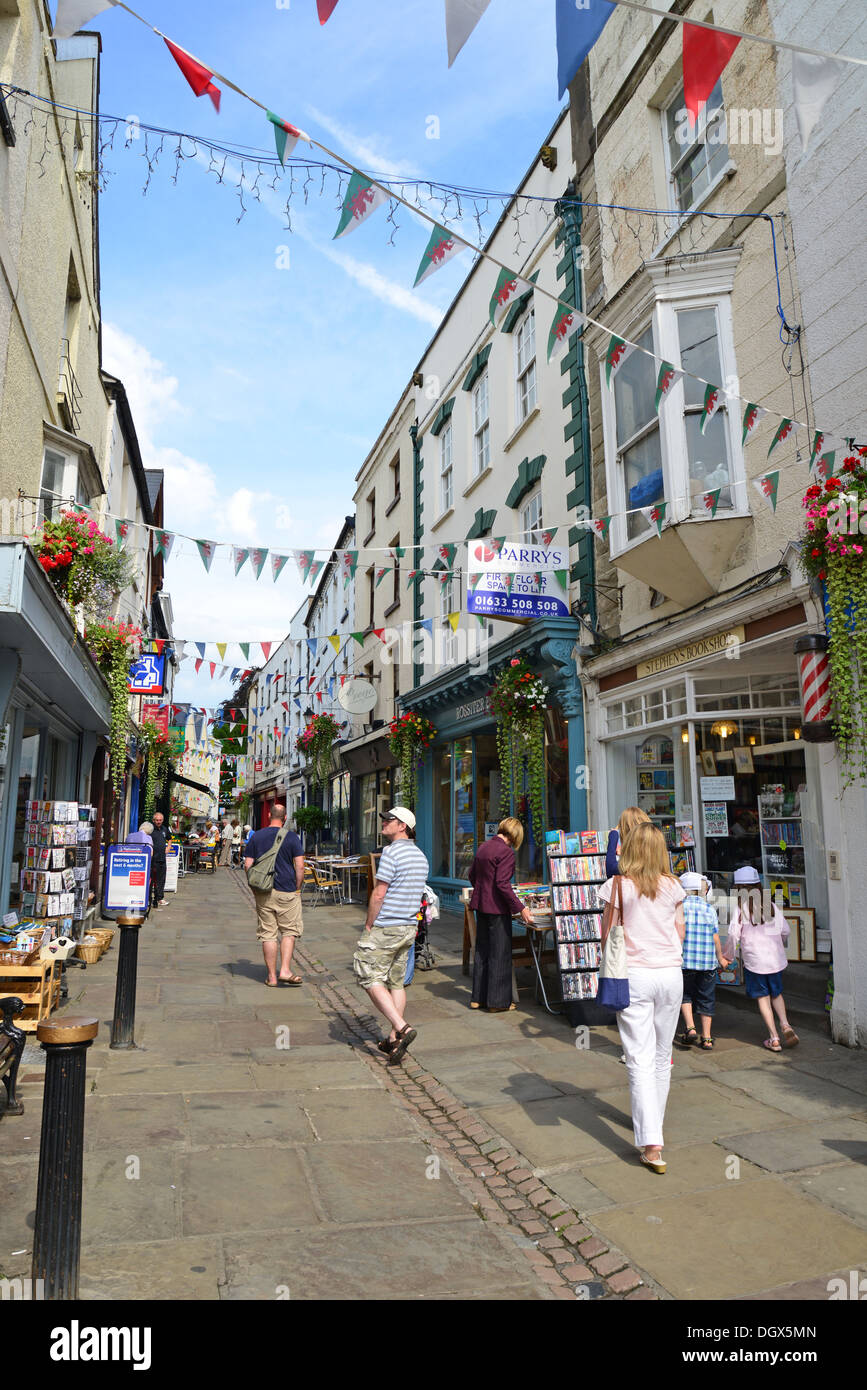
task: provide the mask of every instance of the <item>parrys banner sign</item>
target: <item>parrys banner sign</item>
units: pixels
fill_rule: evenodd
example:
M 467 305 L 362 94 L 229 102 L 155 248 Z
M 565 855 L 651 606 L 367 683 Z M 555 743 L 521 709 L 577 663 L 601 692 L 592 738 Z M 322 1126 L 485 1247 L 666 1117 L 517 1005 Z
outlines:
M 467 612 L 476 614 L 529 621 L 541 617 L 568 616 L 569 556 L 567 547 L 548 546 L 486 538 L 468 543 L 468 570 Z

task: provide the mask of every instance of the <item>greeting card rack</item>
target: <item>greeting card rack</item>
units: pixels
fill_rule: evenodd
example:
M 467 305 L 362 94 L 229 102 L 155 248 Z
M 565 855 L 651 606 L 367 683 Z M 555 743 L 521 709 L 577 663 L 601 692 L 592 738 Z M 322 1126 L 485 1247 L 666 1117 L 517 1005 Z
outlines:
M 604 903 L 597 891 L 606 878 L 605 859 L 607 836 L 601 831 L 587 830 L 578 832 L 551 831 L 546 833 L 546 850 L 548 857 L 556 956 L 560 977 L 563 1011 L 571 1025 L 612 1023 L 617 1020 L 612 1011 L 596 1003 L 599 967 L 601 962 L 601 926 Z

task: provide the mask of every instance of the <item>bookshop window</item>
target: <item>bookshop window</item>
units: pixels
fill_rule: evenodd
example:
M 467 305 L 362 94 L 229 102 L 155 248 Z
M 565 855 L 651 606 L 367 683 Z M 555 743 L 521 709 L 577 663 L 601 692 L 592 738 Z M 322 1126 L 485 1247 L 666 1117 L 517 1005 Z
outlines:
M 454 877 L 466 879 L 475 854 L 474 797 L 473 774 L 473 740 L 468 738 L 454 743 Z
M 447 744 L 435 748 L 433 758 L 433 778 L 434 814 L 432 864 L 433 875 L 437 877 L 450 877 L 451 859 L 451 819 L 450 815 L 451 795 L 452 746 Z

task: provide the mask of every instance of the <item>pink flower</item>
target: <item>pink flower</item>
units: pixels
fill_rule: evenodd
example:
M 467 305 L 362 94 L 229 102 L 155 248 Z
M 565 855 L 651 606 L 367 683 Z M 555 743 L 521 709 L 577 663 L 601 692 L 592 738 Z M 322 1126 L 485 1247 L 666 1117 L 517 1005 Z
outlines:
M 94 546 L 87 546 L 89 547 L 84 547 L 83 552 L 85 554 L 94 554 Z
M 859 545 L 853 545 L 852 550 L 859 555 L 864 553 L 864 548 Z

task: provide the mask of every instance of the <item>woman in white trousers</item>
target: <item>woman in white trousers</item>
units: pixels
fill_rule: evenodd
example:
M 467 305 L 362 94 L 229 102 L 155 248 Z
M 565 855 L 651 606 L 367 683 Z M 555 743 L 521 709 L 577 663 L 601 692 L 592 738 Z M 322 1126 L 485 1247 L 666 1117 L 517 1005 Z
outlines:
M 614 888 L 618 880 L 612 877 L 598 892 L 606 904 L 602 925 L 603 946 L 618 914 L 618 895 L 621 900 L 630 1000 L 629 1007 L 618 1013 L 618 1022 L 629 1078 L 632 1117 L 636 1144 L 643 1163 L 657 1173 L 665 1173 L 666 1165 L 662 1158 L 663 1122 L 670 1083 L 672 1048 L 683 993 L 682 946 L 685 930 L 682 903 L 686 892 L 671 871 L 663 833 L 651 824 L 639 824 L 625 836 L 621 850 L 619 892 Z

